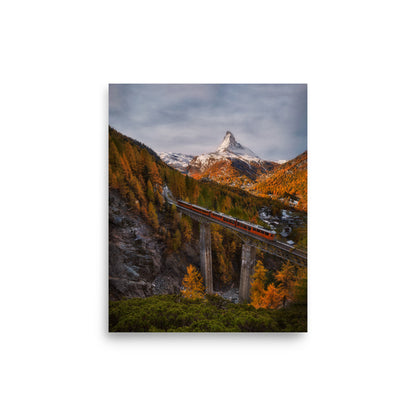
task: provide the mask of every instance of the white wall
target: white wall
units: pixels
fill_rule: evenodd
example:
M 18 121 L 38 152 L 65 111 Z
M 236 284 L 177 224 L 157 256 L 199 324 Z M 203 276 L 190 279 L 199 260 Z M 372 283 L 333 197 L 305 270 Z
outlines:
M 180 0 L 175 2 L 70 2 L 6 2 L 1 7 L 2 64 L 1 69 L 1 204 L 2 280 L 0 308 L 2 340 L 0 411 L 6 415 L 176 414 L 187 415 L 239 414 L 334 415 L 414 415 L 415 336 L 414 331 L 414 216 L 407 217 L 407 228 L 383 227 L 386 207 L 386 190 L 409 195 L 408 210 L 414 206 L 413 165 L 415 76 L 414 51 L 415 26 L 410 2 L 294 2 L 240 1 L 200 3 Z M 107 84 L 121 82 L 307 82 L 309 91 L 309 261 L 310 293 L 308 334 L 238 335 L 107 335 L 106 330 L 107 303 L 106 152 L 107 112 Z M 355 233 L 361 228 L 367 244 Z

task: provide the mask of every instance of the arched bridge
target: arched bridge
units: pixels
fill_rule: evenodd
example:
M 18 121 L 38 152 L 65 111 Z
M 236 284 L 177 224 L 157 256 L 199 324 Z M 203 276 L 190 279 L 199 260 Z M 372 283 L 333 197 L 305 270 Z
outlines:
M 172 196 L 167 188 L 165 188 L 163 194 L 168 203 L 175 205 L 178 211 L 190 217 L 199 222 L 200 226 L 200 243 L 201 271 L 204 278 L 207 293 L 213 293 L 212 257 L 211 250 L 211 234 L 210 223 L 216 223 L 231 230 L 235 233 L 243 240 L 241 272 L 240 276 L 239 297 L 240 301 L 248 301 L 250 296 L 250 277 L 254 272 L 256 249 L 258 249 L 286 260 L 288 260 L 298 266 L 307 267 L 307 252 L 290 246 L 280 241 L 273 241 L 250 232 L 236 227 L 231 224 L 203 214 L 178 204 Z

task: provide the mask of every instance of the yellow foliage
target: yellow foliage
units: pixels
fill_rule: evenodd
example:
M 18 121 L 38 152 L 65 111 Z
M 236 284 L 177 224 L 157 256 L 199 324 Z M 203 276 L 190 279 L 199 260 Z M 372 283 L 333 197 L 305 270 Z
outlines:
M 297 208 L 306 211 L 307 209 L 307 153 L 306 151 L 294 159 L 278 167 L 273 174 L 265 176 L 265 178 L 260 178 L 250 191 L 256 192 L 263 196 L 284 197 L 285 193 L 296 194 L 300 199 Z
M 125 154 L 123 154 L 121 158 L 121 162 L 123 170 L 128 181 L 133 176 L 129 162 Z
M 148 209 L 148 214 L 150 222 L 153 228 L 156 230 L 159 228 L 159 223 L 158 218 L 155 207 L 154 206 L 151 202 L 149 202 Z
M 251 305 L 257 308 L 275 309 L 279 307 L 286 307 L 288 303 L 295 300 L 300 292 L 304 293 L 305 283 L 298 289 L 298 281 L 300 280 L 306 283 L 306 269 L 299 270 L 299 280 L 296 274 L 296 268 L 288 261 L 283 265 L 282 269 L 275 274 L 275 282 L 268 285 L 267 289 L 264 288 L 266 280 L 267 269 L 265 269 L 261 261 L 259 260 L 256 265 L 254 273 L 251 278 Z
M 183 239 L 186 243 L 187 242 L 191 241 L 192 237 L 192 226 L 188 219 L 184 216 L 180 219 L 180 226 L 182 233 Z
M 205 290 L 201 275 L 197 269 L 192 265 L 187 266 L 187 272 L 182 282 L 184 287 L 184 288 L 181 292 L 185 298 L 194 299 L 201 299 L 205 297 L 204 292 Z
M 294 301 L 294 290 L 296 279 L 296 275 L 295 268 L 288 260 L 283 266 L 280 271 L 276 272 L 275 277 L 279 285 L 277 289 L 280 297 L 281 295 L 282 306 L 285 307 L 289 301 Z
M 266 274 L 267 270 L 264 267 L 262 261 L 258 260 L 256 265 L 254 273 L 251 277 L 251 292 L 250 290 L 251 303 L 256 309 L 262 307 L 263 303 L 263 298 L 265 294 L 265 290 L 264 287 L 266 279 Z
M 261 306 L 261 307 L 269 309 L 276 309 L 282 302 L 282 295 L 279 290 L 275 285 L 274 283 L 271 283 L 268 287 L 262 299 Z

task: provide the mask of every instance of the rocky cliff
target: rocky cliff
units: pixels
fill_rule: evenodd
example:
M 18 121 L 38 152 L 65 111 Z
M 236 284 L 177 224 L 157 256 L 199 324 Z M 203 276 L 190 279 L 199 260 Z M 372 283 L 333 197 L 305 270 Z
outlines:
M 122 298 L 145 297 L 158 294 L 170 294 L 179 293 L 181 282 L 186 272 L 186 267 L 190 264 L 199 265 L 199 246 L 193 241 L 185 245 L 178 251 L 170 254 L 166 249 L 166 244 L 159 239 L 151 228 L 136 214 L 132 212 L 116 190 L 109 190 L 109 282 L 110 300 L 117 300 Z

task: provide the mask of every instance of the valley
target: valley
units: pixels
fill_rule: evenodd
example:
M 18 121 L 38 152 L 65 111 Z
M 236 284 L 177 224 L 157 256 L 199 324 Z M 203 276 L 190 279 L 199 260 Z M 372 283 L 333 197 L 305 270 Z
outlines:
M 213 212 L 219 212 L 231 218 L 269 230 L 277 241 L 294 250 L 307 249 L 307 229 L 306 214 L 300 198 L 296 199 L 297 190 L 289 187 L 283 188 L 286 193 L 270 193 L 268 186 L 273 186 L 275 177 L 284 177 L 285 173 L 296 171 L 299 163 L 292 161 L 281 164 L 261 160 L 250 150 L 237 142 L 231 132 L 227 132 L 223 141 L 215 152 L 196 156 L 155 152 L 149 147 L 110 128 L 109 179 L 109 286 L 110 311 L 125 303 L 127 299 L 145 299 L 171 295 L 162 302 L 170 311 L 170 302 L 175 302 L 184 290 L 184 280 L 191 264 L 201 271 L 203 279 L 207 282 L 206 263 L 202 263 L 201 224 L 191 216 L 183 215 L 175 205 L 169 204 L 163 189 L 168 189 L 174 200 L 182 200 Z M 284 258 L 267 250 L 250 250 L 250 268 L 246 270 L 244 256 L 246 243 L 231 230 L 213 222 L 209 228 L 209 252 L 212 289 L 207 295 L 216 296 L 235 305 L 250 297 L 250 282 L 242 286 L 243 277 L 250 280 L 256 263 L 260 279 L 264 282 L 264 288 L 260 290 L 258 299 L 253 291 L 252 304 L 256 307 L 275 308 L 283 297 L 275 288 L 273 270 L 283 270 L 287 265 Z M 304 272 L 300 269 L 296 272 L 290 271 L 291 287 L 303 288 Z M 253 331 L 269 328 L 278 328 L 265 323 L 259 326 L 223 327 L 218 322 L 218 330 L 232 330 L 246 328 Z M 121 314 L 114 322 L 113 328 L 122 328 L 117 324 L 125 312 L 116 312 Z M 206 328 L 217 328 L 211 321 Z M 303 323 L 299 328 L 304 328 L 305 321 L 299 316 Z M 190 305 L 186 303 L 182 305 L 186 310 Z M 158 323 L 154 329 L 162 330 Z M 265 183 L 267 187 L 261 188 L 260 183 Z M 288 330 L 298 327 L 289 325 Z
M 250 149 L 240 144 L 231 132 L 227 131 L 220 145 L 215 151 L 194 157 L 178 153 L 159 152 L 159 156 L 170 166 L 189 176 L 199 180 L 212 181 L 225 185 L 242 189 L 256 196 L 278 199 L 289 207 L 295 207 L 301 211 L 306 212 L 307 206 L 307 155 L 306 151 L 292 160 L 281 160 L 277 162 L 263 160 Z

